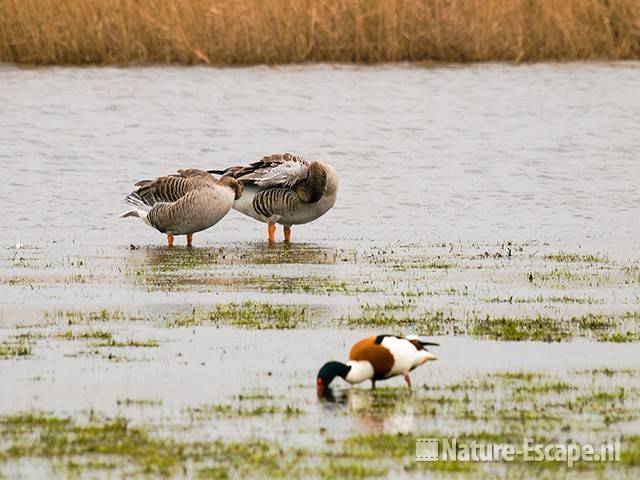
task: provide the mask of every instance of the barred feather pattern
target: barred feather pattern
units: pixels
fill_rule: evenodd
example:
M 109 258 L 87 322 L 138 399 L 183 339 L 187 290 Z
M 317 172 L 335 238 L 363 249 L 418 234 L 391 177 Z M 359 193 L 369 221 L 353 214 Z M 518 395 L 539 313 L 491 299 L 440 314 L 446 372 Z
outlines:
M 258 192 L 253 199 L 253 209 L 259 214 L 267 218 L 275 216 L 294 213 L 301 203 L 297 195 L 291 189 L 279 188 L 275 187 L 265 189 Z
M 127 202 L 137 208 L 145 211 L 144 220 L 162 233 L 183 234 L 198 232 L 216 224 L 231 208 L 238 191 L 238 182 L 232 179 L 218 180 L 208 173 L 197 169 L 178 170 L 178 175 L 159 177 L 154 180 L 144 180 L 136 183 L 137 189 L 126 198 Z
M 218 222 L 231 208 L 234 196 L 233 191 L 227 187 L 223 187 L 226 192 L 224 199 L 221 193 L 215 188 L 202 188 L 190 191 L 178 200 L 170 203 L 166 202 L 156 203 L 147 216 L 149 223 L 163 233 L 183 234 L 200 231 Z
M 175 202 L 187 193 L 191 189 L 189 179 L 178 177 L 167 177 L 167 180 L 160 182 L 149 182 L 149 184 L 138 182 L 139 188 L 137 192 L 144 200 L 148 205 L 152 206 L 157 203 L 166 202 Z
M 190 191 L 199 188 L 213 185 L 216 181 L 212 176 L 201 171 L 193 169 L 187 170 L 179 170 L 179 175 L 175 175 L 159 177 L 154 180 L 144 180 L 136 183 L 138 189 L 136 192 L 150 207 L 160 202 L 174 202 L 178 200 Z M 198 174 L 193 172 L 201 172 Z M 205 175 L 200 174 L 205 173 Z

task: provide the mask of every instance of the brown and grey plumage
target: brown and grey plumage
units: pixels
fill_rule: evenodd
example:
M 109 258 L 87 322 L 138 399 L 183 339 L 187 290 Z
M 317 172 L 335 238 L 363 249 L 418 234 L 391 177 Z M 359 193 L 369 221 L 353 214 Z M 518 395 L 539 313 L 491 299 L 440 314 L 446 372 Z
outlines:
M 284 225 L 285 241 L 290 241 L 291 225 L 302 224 L 315 220 L 332 208 L 336 200 L 338 184 L 338 177 L 330 166 L 320 161 L 308 161 L 299 156 L 288 153 L 267 155 L 258 161 L 246 166 L 236 166 L 221 170 L 212 170 L 208 172 L 235 178 L 244 185 L 246 193 L 242 198 L 234 202 L 233 208 L 253 218 L 268 224 L 269 239 L 272 243 L 275 239 L 275 223 Z
M 187 235 L 187 245 L 191 246 L 193 233 L 209 228 L 220 221 L 232 207 L 234 201 L 242 196 L 243 189 L 242 184 L 232 177 L 216 179 L 207 172 L 196 169 L 182 169 L 175 175 L 159 177 L 154 180 L 143 180 L 136 183 L 137 189 L 126 197 L 126 201 L 135 208 L 121 214 L 120 218 L 133 216 L 141 218 L 147 224 L 168 236 L 168 245 L 173 246 L 173 235 Z

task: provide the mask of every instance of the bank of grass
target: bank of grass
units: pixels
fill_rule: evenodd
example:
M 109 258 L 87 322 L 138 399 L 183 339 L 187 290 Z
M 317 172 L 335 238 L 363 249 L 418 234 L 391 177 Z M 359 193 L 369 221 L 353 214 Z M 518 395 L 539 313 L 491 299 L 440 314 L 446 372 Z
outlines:
M 428 60 L 449 62 L 614 59 L 640 58 L 640 11 L 636 0 L 545 0 L 527 1 L 493 0 L 247 0 L 234 2 L 222 0 L 0 0 L 0 62 L 39 64 L 124 64 L 133 62 L 239 64 L 273 64 L 320 61 L 365 63 Z

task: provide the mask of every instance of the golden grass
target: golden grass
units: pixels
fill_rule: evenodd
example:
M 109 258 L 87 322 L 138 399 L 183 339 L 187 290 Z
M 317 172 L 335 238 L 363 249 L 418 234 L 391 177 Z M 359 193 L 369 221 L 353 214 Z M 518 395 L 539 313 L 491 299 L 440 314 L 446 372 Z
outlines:
M 37 64 L 125 64 L 134 62 L 238 64 L 316 62 L 359 62 L 363 63 L 430 60 L 447 62 L 612 59 L 640 58 L 640 0 L 0 0 L 0 62 Z

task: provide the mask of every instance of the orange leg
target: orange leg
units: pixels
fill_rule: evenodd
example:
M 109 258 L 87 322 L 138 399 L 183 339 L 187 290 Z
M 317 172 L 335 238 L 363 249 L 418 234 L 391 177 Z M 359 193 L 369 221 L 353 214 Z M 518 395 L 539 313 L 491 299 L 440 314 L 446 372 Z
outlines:
M 167 234 L 168 247 L 171 248 L 174 246 L 174 236 L 171 234 Z
M 186 235 L 187 239 L 187 245 L 188 247 L 192 247 L 192 243 L 193 235 L 194 234 L 190 233 Z
M 268 224 L 268 236 L 270 244 L 275 242 L 275 236 L 276 228 L 275 224 Z
M 284 226 L 284 238 L 285 242 L 290 242 L 291 236 L 291 227 L 289 226 Z
M 406 382 L 409 389 L 410 391 L 412 387 L 411 380 L 409 374 L 405 374 L 404 377 L 405 382 Z

